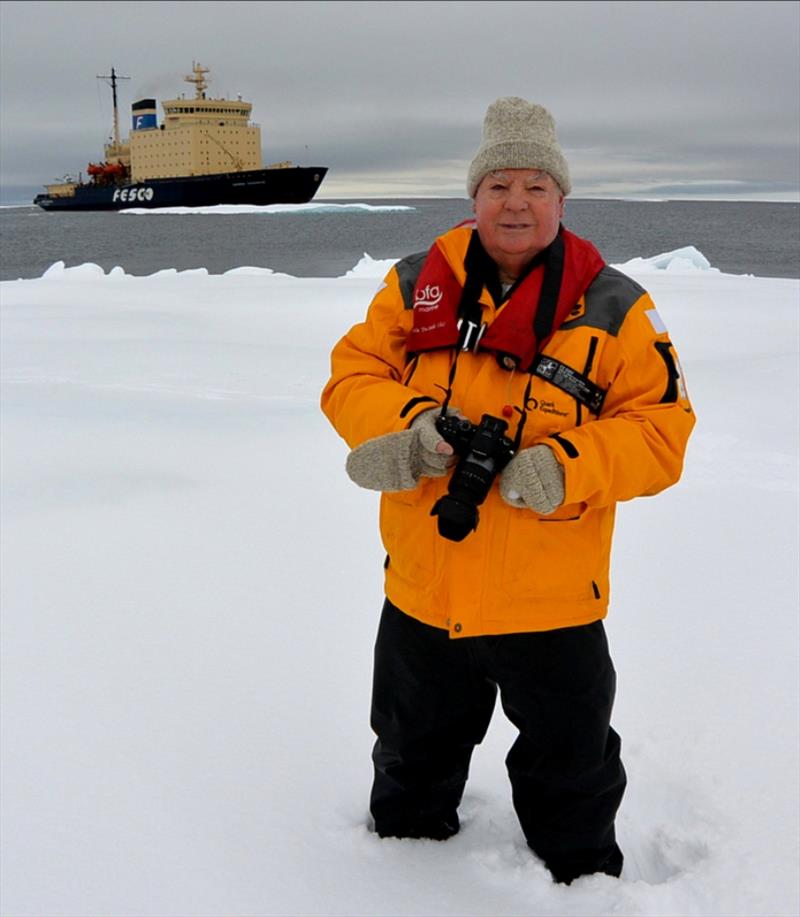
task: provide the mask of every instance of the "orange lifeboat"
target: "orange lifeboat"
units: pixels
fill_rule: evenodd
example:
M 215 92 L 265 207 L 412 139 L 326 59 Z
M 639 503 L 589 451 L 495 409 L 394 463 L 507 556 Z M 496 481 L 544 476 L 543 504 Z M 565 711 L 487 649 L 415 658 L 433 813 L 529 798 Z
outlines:
M 123 164 L 119 163 L 100 163 L 102 164 L 89 163 L 87 167 L 87 173 L 91 176 L 98 178 L 105 178 L 109 179 L 119 177 L 125 177 L 127 169 Z

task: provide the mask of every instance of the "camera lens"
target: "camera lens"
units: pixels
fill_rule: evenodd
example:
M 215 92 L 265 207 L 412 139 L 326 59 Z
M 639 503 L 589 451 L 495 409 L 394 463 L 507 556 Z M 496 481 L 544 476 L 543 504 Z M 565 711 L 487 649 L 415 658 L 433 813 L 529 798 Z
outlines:
M 450 442 L 462 456 L 449 481 L 447 494 L 439 499 L 431 510 L 431 515 L 436 515 L 439 534 L 452 541 L 461 541 L 476 528 L 479 520 L 478 505 L 484 501 L 498 471 L 506 464 L 512 453 L 512 445 L 504 436 L 507 426 L 505 421 L 490 415 L 484 415 L 479 426 L 474 428 L 469 420 L 461 419 L 454 425 L 449 417 L 443 422 L 448 424 L 439 431 L 454 434 Z

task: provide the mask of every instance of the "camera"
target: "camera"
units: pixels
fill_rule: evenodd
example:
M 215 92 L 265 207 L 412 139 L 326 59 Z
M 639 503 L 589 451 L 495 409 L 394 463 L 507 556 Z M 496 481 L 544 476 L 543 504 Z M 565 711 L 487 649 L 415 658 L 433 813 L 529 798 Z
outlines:
M 448 485 L 448 493 L 439 499 L 431 510 L 431 515 L 437 516 L 438 533 L 449 540 L 460 542 L 477 527 L 479 519 L 478 506 L 484 501 L 495 478 L 514 455 L 513 442 L 505 436 L 508 425 L 506 421 L 485 413 L 477 427 L 467 419 L 453 415 L 440 415 L 436 421 L 437 431 L 453 448 L 459 459 Z

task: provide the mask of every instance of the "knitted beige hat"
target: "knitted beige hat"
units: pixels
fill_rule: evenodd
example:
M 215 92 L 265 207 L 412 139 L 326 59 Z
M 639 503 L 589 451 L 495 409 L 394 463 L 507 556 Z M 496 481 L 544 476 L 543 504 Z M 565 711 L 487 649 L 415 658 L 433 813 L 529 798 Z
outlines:
M 469 168 L 467 183 L 469 197 L 474 198 L 481 181 L 489 172 L 506 168 L 540 169 L 550 174 L 558 184 L 565 196 L 570 193 L 571 185 L 567 163 L 558 144 L 553 116 L 543 107 L 518 97 L 504 97 L 496 100 L 488 106 L 484 122 L 482 142 Z

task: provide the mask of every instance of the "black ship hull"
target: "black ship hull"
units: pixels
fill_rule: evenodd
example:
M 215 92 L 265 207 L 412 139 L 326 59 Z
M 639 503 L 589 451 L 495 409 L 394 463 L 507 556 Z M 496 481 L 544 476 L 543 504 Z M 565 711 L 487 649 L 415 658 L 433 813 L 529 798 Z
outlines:
M 99 185 L 90 183 L 78 185 L 71 196 L 38 195 L 33 201 L 46 211 L 103 210 L 118 210 L 135 208 L 194 207 L 228 204 L 264 205 L 290 203 L 306 203 L 313 198 L 326 174 L 328 167 L 282 167 L 239 172 L 177 178 L 154 179 L 136 183 Z

